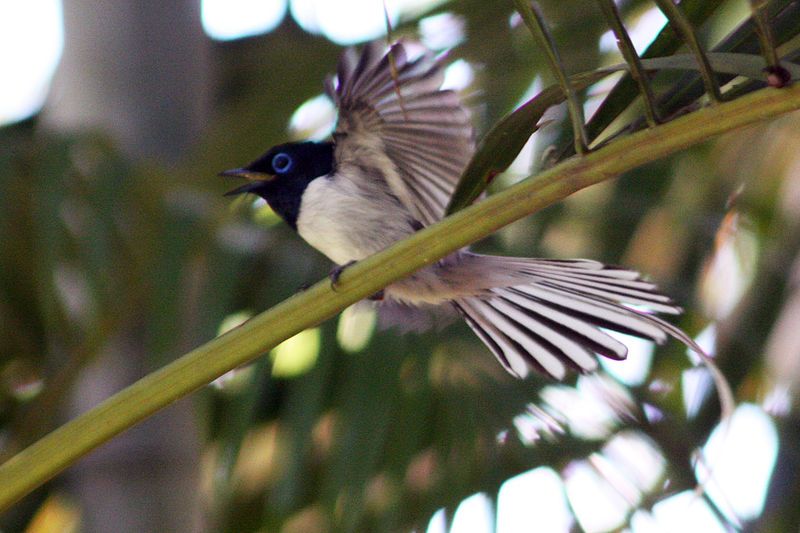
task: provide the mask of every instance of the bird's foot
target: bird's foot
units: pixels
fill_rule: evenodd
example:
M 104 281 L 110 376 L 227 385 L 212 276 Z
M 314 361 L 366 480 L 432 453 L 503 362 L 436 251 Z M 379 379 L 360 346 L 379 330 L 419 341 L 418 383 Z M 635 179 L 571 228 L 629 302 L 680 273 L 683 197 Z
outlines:
M 333 290 L 336 290 L 340 277 L 343 271 L 357 262 L 353 260 L 343 265 L 338 265 L 332 268 L 329 273 L 329 277 L 331 282 L 331 286 Z
M 338 265 L 332 268 L 329 274 L 332 289 L 335 291 L 337 287 L 339 279 L 343 271 L 357 262 L 353 260 L 343 265 Z M 381 290 L 368 297 L 368 300 L 373 301 L 382 301 L 384 298 L 384 291 L 382 288 Z

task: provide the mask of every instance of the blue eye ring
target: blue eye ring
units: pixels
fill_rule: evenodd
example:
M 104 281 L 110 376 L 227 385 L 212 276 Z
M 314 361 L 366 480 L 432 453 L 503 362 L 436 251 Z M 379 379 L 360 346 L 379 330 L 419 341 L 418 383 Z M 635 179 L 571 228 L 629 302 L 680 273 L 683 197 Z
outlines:
M 273 168 L 277 174 L 284 174 L 288 172 L 292 169 L 293 165 L 293 160 L 291 156 L 284 152 L 281 152 L 273 156 L 271 163 Z

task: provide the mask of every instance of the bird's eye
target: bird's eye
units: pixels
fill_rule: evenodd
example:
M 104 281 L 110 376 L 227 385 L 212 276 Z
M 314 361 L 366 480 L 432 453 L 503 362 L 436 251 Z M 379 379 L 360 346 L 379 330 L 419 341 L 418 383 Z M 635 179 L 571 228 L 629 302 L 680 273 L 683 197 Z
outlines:
M 293 160 L 291 156 L 283 152 L 282 152 L 275 155 L 272 160 L 272 165 L 275 172 L 279 174 L 283 174 L 289 171 L 293 166 Z

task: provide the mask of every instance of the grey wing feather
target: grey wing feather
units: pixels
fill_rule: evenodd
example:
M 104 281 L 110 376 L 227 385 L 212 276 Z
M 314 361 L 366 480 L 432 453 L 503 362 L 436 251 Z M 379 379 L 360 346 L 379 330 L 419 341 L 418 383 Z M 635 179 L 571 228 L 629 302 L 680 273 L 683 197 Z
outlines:
M 337 163 L 345 168 L 349 165 L 374 166 L 386 180 L 391 191 L 422 224 L 428 225 L 442 218 L 446 206 L 458 180 L 474 151 L 474 133 L 469 114 L 454 91 L 440 89 L 444 77 L 443 63 L 428 53 L 409 61 L 405 43 L 396 43 L 384 54 L 385 45 L 376 41 L 365 46 L 359 56 L 352 48 L 344 53 L 338 67 L 336 84 L 330 79 L 325 86 L 339 109 L 339 121 L 334 135 Z

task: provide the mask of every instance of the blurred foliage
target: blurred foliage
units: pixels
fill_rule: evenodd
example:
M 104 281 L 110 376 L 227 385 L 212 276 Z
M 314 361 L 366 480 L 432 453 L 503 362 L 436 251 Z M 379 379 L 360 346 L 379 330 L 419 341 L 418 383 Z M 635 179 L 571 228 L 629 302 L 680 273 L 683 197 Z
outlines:
M 330 265 L 285 226 L 259 220 L 250 205 L 220 197 L 228 185 L 214 174 L 252 159 L 270 145 L 286 140 L 288 119 L 300 104 L 321 92 L 323 77 L 333 71 L 340 49 L 325 39 L 305 33 L 288 18 L 274 31 L 258 38 L 213 44 L 217 84 L 214 117 L 202 142 L 177 166 L 122 157 L 113 140 L 96 133 L 51 133 L 34 120 L 0 129 L 0 453 L 5 458 L 53 428 L 65 414 L 74 382 L 113 346 L 124 341 L 145 372 L 212 338 L 227 315 L 243 310 L 262 311 L 327 273 Z M 643 509 L 669 494 L 696 487 L 691 457 L 716 425 L 718 411 L 712 395 L 695 418 L 688 418 L 681 402 L 681 373 L 690 366 L 677 342 L 658 348 L 645 383 L 627 388 L 606 375 L 600 382 L 616 415 L 607 430 L 591 439 L 570 430 L 568 420 L 552 405 L 553 427 L 538 426 L 537 439 L 525 438 L 513 420 L 542 401 L 539 393 L 552 385 L 537 378 L 522 382 L 510 378 L 462 324 L 422 335 L 376 332 L 364 348 L 352 353 L 337 340 L 337 320 L 322 325 L 320 349 L 312 369 L 296 377 L 274 377 L 267 357 L 220 389 L 210 387 L 196 393 L 194 405 L 202 428 L 204 529 L 219 531 L 419 531 L 439 507 L 452 512 L 464 497 L 482 490 L 494 498 L 505 479 L 546 464 L 558 471 L 603 449 L 609 439 L 630 430 L 645 437 L 668 461 L 660 482 L 640 495 Z M 773 359 L 764 358 L 771 333 L 796 292 L 800 242 L 800 118 L 795 115 L 705 144 L 578 194 L 531 220 L 523 220 L 477 246 L 485 251 L 536 256 L 586 256 L 647 271 L 688 310 L 678 323 L 692 335 L 710 323 L 717 325 L 719 363 L 742 401 L 762 402 L 779 384 L 796 392 L 800 374 L 775 374 L 776 358 L 797 357 L 798 344 L 772 348 Z M 516 106 L 537 77 L 553 83 L 526 27 L 513 21 L 511 3 L 459 0 L 435 9 L 464 18 L 466 38 L 451 54 L 476 66 L 476 79 L 469 95 L 481 133 Z M 600 51 L 596 43 L 607 28 L 598 5 L 589 0 L 542 3 L 568 74 L 620 62 L 619 54 Z M 712 313 L 716 293 L 707 289 L 714 248 L 720 249 L 725 216 L 734 216 L 755 236 L 757 248 L 751 285 L 728 314 Z M 800 492 L 796 399 L 791 410 L 775 417 L 781 435 L 780 482 L 770 488 L 763 521 L 752 524 L 753 530 L 789 530 L 799 522 L 795 496 Z M 705 45 L 714 50 L 758 52 L 756 36 L 736 26 L 748 13 L 729 2 L 682 1 Z M 664 116 L 680 112 L 703 93 L 698 73 L 660 73 L 654 80 Z M 619 116 L 636 125 L 638 116 L 636 85 L 625 79 L 610 94 L 587 127 L 593 139 Z M 23 530 L 43 503 L 70 501 L 69 487 L 55 480 L 0 519 L 4 531 Z M 571 130 L 562 110 L 542 132 L 527 167 L 539 167 L 542 154 L 570 155 Z M 777 40 L 786 56 L 796 57 L 799 2 L 769 2 Z M 667 30 L 645 56 L 669 55 L 681 46 Z M 623 2 L 623 15 L 629 22 L 652 6 L 646 1 Z M 642 412 L 644 404 L 659 406 L 665 419 L 651 424 Z M 415 34 L 416 20 L 395 27 L 396 35 Z

